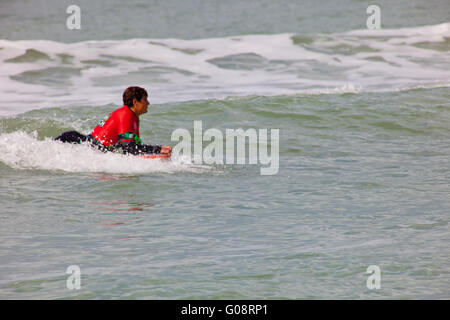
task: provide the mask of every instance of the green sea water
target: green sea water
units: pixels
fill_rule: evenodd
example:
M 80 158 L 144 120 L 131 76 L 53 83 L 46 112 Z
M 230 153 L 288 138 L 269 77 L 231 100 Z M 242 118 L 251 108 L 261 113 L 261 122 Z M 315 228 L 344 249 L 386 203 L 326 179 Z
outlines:
M 379 299 L 448 298 L 448 217 L 450 108 L 447 89 L 420 89 L 388 94 L 339 94 L 308 96 L 251 97 L 219 101 L 194 101 L 153 106 L 143 122 L 143 139 L 168 143 L 171 128 L 182 127 L 191 130 L 195 119 L 202 117 L 204 128 L 225 129 L 232 124 L 242 128 L 259 127 L 280 128 L 280 168 L 277 175 L 260 176 L 259 165 L 210 165 L 192 170 L 144 172 L 135 174 L 94 172 L 75 172 L 84 167 L 81 156 L 75 164 L 65 159 L 67 168 L 72 171 L 40 169 L 45 166 L 45 159 L 39 158 L 45 144 L 30 149 L 38 158 L 27 164 L 1 159 L 1 224 L 2 250 L 1 294 L 3 298 L 58 299 L 62 298 L 101 299 L 119 298 L 132 299 Z M 92 125 L 92 116 L 105 114 L 113 105 L 99 108 L 44 109 L 1 120 L 1 126 L 12 143 L 22 129 L 21 139 L 35 139 L 32 132 L 38 127 L 38 142 L 70 128 L 69 122 L 79 118 L 77 128 L 88 130 Z M 81 268 L 81 290 L 66 289 L 66 270 L 72 264 Z M 369 265 L 378 265 L 382 272 L 381 290 L 369 290 L 366 285 Z
M 450 121 L 450 30 L 448 1 L 381 1 L 381 30 L 366 30 L 367 1 L 162 1 L 81 1 L 81 30 L 66 29 L 67 8 L 73 1 L 0 1 L 0 299 L 449 299 L 450 279 L 449 241 Z M 61 133 L 72 129 L 88 135 L 98 122 L 121 105 L 122 90 L 131 85 L 141 85 L 149 91 L 149 112 L 140 118 L 140 136 L 145 143 L 176 146 L 180 141 L 170 138 L 176 129 L 185 129 L 194 136 L 194 123 L 201 120 L 203 133 L 212 128 L 225 134 L 228 129 L 279 130 L 279 168 L 273 176 L 260 174 L 266 163 L 250 164 L 248 149 L 243 163 L 210 164 L 175 155 L 171 161 L 138 159 L 113 153 L 103 154 L 84 145 L 67 145 L 51 140 Z M 368 288 L 370 266 L 380 267 L 380 289 Z M 78 266 L 81 278 L 80 289 L 70 289 L 70 266 Z M 224 156 L 237 152 L 223 143 Z M 269 151 L 277 150 L 269 143 Z

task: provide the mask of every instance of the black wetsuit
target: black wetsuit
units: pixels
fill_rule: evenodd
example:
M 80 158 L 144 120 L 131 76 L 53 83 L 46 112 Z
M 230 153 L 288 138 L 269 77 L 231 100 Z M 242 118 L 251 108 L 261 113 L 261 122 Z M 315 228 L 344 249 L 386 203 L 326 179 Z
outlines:
M 161 146 L 155 145 L 138 144 L 134 141 L 123 141 L 118 143 L 112 147 L 111 146 L 107 147 L 98 141 L 90 134 L 86 136 L 76 131 L 69 131 L 63 133 L 54 139 L 61 142 L 68 143 L 79 144 L 84 142 L 88 142 L 93 146 L 104 152 L 109 151 L 113 151 L 122 153 L 127 154 L 139 155 L 146 154 L 153 154 L 161 152 Z

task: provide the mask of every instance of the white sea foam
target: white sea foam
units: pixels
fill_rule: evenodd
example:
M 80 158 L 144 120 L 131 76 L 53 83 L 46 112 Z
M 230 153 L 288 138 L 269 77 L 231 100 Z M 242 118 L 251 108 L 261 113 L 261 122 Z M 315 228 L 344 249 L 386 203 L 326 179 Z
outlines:
M 83 144 L 79 145 L 67 144 L 49 139 L 41 140 L 37 140 L 37 134 L 32 135 L 21 131 L 0 135 L 0 161 L 11 167 L 18 169 L 37 169 L 57 171 L 74 172 L 108 173 L 117 174 L 136 174 L 162 172 L 166 173 L 183 172 L 203 172 L 213 170 L 213 167 L 204 165 L 195 165 L 188 163 L 183 159 L 174 158 L 170 160 L 162 159 L 145 159 L 134 156 L 111 153 L 103 153 L 88 146 Z
M 408 42 L 413 44 L 413 41 L 422 42 L 438 42 L 443 41 L 442 38 L 445 37 L 450 37 L 450 23 L 441 23 L 443 24 L 424 26 L 415 27 L 392 29 L 382 29 L 374 30 L 366 29 L 350 31 L 342 34 L 344 35 L 357 36 L 380 37 L 405 38 L 412 39 Z M 414 38 L 419 37 L 421 38 Z
M 130 85 L 144 86 L 150 91 L 150 102 L 157 103 L 204 99 L 222 99 L 230 96 L 304 94 L 400 90 L 440 85 L 447 86 L 450 80 L 450 59 L 449 50 L 431 48 L 420 44 L 447 43 L 450 36 L 450 22 L 438 25 L 412 28 L 371 30 L 357 30 L 344 33 L 314 35 L 307 42 L 297 41 L 294 34 L 252 35 L 193 40 L 167 39 L 135 39 L 116 41 L 91 41 L 75 43 L 63 43 L 39 40 L 14 41 L 0 40 L 0 116 L 11 115 L 38 108 L 89 105 L 120 104 L 123 89 Z

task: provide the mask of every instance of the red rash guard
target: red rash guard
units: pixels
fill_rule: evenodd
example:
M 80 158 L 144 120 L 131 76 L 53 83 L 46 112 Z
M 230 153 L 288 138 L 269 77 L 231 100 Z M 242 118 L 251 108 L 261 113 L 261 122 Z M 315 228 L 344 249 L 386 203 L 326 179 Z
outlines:
M 107 146 L 113 146 L 117 143 L 119 139 L 119 135 L 125 133 L 135 133 L 139 138 L 139 119 L 126 105 L 118 109 L 111 113 L 109 117 L 102 126 L 100 125 L 96 126 L 92 133 L 93 137 L 104 145 Z M 133 141 L 133 139 L 126 139 L 120 141 Z

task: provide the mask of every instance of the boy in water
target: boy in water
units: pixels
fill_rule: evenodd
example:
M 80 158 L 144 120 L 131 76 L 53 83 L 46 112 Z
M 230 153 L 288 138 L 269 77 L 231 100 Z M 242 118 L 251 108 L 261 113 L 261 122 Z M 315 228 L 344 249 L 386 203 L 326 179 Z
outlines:
M 64 142 L 77 143 L 87 141 L 98 148 L 103 151 L 114 151 L 118 150 L 125 154 L 130 154 L 137 155 L 159 153 L 166 153 L 170 154 L 173 149 L 169 146 L 156 146 L 143 144 L 139 136 L 139 116 L 146 113 L 149 105 L 148 99 L 148 95 L 145 89 L 133 86 L 126 89 L 123 94 L 123 100 L 124 106 L 112 112 L 107 120 L 95 127 L 91 134 L 86 136 L 74 131 L 66 132 L 54 139 Z

